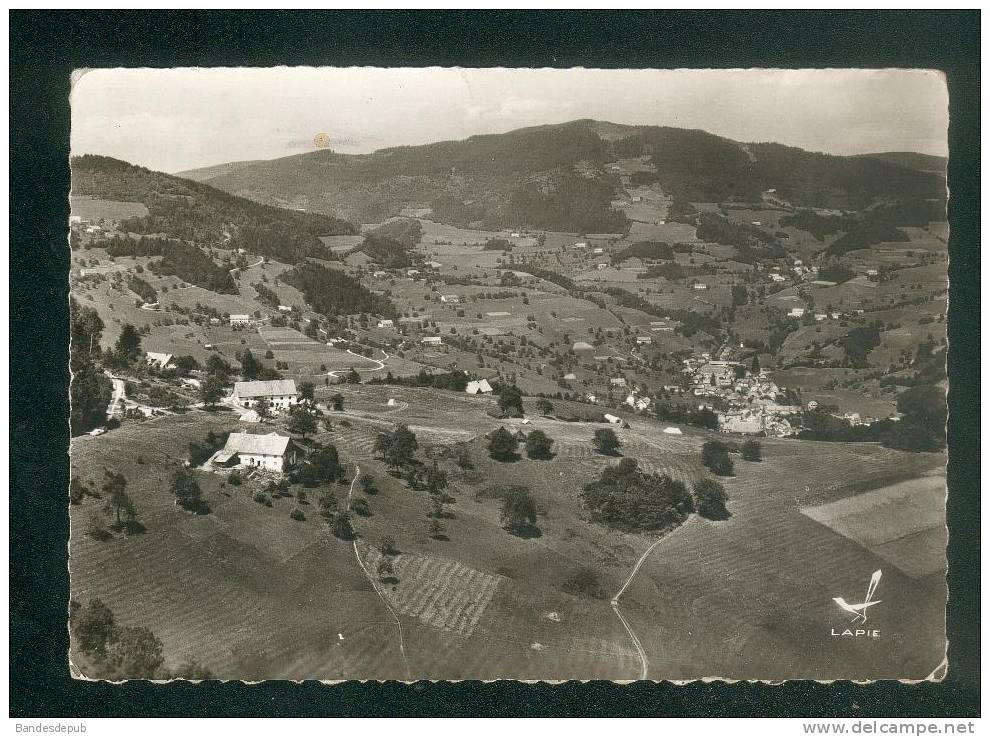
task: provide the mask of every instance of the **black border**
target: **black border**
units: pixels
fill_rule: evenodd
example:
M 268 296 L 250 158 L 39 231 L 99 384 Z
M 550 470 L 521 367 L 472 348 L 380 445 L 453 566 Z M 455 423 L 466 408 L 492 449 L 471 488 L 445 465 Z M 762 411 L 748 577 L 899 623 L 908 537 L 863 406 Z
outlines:
M 979 715 L 980 611 L 979 377 L 980 11 L 772 11 L 750 12 L 448 11 L 322 12 L 298 11 L 10 11 L 10 539 L 10 716 L 845 716 L 963 717 Z M 650 67 L 924 67 L 944 70 L 950 90 L 951 287 L 949 335 L 950 409 L 949 521 L 950 527 L 949 678 L 941 684 L 761 684 L 617 685 L 600 682 L 554 686 L 513 683 L 295 685 L 290 683 L 174 685 L 131 683 L 120 686 L 72 681 L 65 670 L 68 581 L 65 565 L 68 524 L 64 493 L 67 483 L 67 269 L 69 74 L 75 67 L 275 64 Z

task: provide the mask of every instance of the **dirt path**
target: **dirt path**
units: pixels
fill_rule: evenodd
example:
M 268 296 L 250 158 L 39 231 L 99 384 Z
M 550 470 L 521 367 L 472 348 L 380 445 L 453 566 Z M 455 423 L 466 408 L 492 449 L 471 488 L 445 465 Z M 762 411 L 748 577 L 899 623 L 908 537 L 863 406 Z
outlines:
M 117 412 L 117 405 L 123 401 L 125 392 L 125 382 L 122 380 L 108 373 L 113 385 L 113 394 L 112 399 L 107 411 L 108 416 L 113 417 Z
M 379 364 L 373 368 L 360 368 L 354 367 L 354 370 L 360 373 L 366 373 L 380 371 L 385 369 L 385 362 L 392 357 L 383 350 L 384 361 L 363 356 L 347 349 L 347 353 L 359 358 Z M 327 375 L 337 377 L 342 374 L 349 372 L 349 370 L 335 370 L 327 372 Z
M 379 586 L 378 582 L 365 565 L 360 555 L 356 538 L 352 543 L 356 559 L 359 565 L 393 619 L 396 625 L 398 633 L 398 643 L 404 666 L 407 680 L 412 680 L 409 664 L 404 645 L 404 635 L 401 621 Z M 355 465 L 355 474 L 348 491 L 347 502 L 347 510 L 349 513 L 354 488 L 360 475 L 360 467 Z
M 648 675 L 649 663 L 644 649 L 638 637 L 619 609 L 619 599 L 630 585 L 642 566 L 656 548 L 665 539 L 666 533 L 649 545 L 649 546 L 636 562 L 624 584 L 611 600 L 611 607 L 625 628 L 639 655 L 641 662 L 640 680 L 645 680 Z M 689 520 L 683 524 L 689 524 Z

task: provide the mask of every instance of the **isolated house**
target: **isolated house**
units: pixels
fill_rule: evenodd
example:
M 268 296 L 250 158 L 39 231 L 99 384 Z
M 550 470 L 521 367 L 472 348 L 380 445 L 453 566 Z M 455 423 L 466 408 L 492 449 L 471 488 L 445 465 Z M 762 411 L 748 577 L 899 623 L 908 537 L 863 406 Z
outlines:
M 474 395 L 479 393 L 484 394 L 491 394 L 494 390 L 486 379 L 483 379 L 475 381 L 469 381 L 465 389 L 466 393 Z
M 394 321 L 391 319 L 383 319 L 378 321 L 377 326 L 379 328 L 389 328 L 394 327 Z
M 171 354 L 148 352 L 146 355 L 146 363 L 162 369 L 168 368 L 174 364 L 174 356 Z
M 637 344 L 641 345 L 646 344 L 652 344 L 652 337 L 647 335 L 637 335 L 636 340 Z
M 439 336 L 426 336 L 421 339 L 421 343 L 425 345 L 433 345 L 437 346 L 442 344 L 442 338 Z
M 262 435 L 244 433 L 231 433 L 223 449 L 216 453 L 211 460 L 212 465 L 229 467 L 239 465 L 280 473 L 294 465 L 298 459 L 300 453 L 291 438 L 273 433 Z
M 288 305 L 280 304 L 277 309 L 281 312 L 290 312 L 292 311 L 292 307 Z
M 620 424 L 622 420 L 620 417 L 610 414 L 605 414 L 604 417 L 606 421 L 610 424 Z
M 448 294 L 446 295 L 441 295 L 440 300 L 442 303 L 453 304 L 458 304 L 460 301 L 459 296 L 455 294 Z
M 624 387 L 626 386 L 626 382 L 625 378 L 620 377 L 616 378 L 610 378 L 610 385 Z
M 231 326 L 240 325 L 246 325 L 250 324 L 250 316 L 246 314 L 232 314 L 229 319 Z
M 788 316 L 789 317 L 799 318 L 803 317 L 805 312 L 805 308 L 799 307 L 794 307 L 789 311 Z
M 249 381 L 235 382 L 234 388 L 231 398 L 233 402 L 245 408 L 255 407 L 259 400 L 265 399 L 274 410 L 284 409 L 298 402 L 296 386 L 294 380 L 273 380 L 269 381 Z

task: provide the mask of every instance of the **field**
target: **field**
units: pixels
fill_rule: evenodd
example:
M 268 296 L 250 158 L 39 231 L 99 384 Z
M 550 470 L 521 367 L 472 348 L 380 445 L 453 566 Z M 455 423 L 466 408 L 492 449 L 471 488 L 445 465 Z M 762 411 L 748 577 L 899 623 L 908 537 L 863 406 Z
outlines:
M 102 199 L 85 196 L 70 196 L 70 203 L 71 214 L 88 221 L 110 220 L 115 221 L 133 217 L 142 217 L 148 214 L 148 209 L 144 204 L 137 202 L 125 202 Z
M 944 514 L 946 489 L 944 476 L 933 475 L 894 484 L 856 496 L 801 510 L 803 514 L 872 551 L 907 575 L 915 578 L 943 574 L 946 566 L 945 550 L 947 542 Z M 882 518 L 883 525 L 876 524 Z
M 373 475 L 379 492 L 367 497 L 372 516 L 356 518 L 357 556 L 373 572 L 379 542 L 386 533 L 397 540 L 397 582 L 383 586 L 384 602 L 363 572 L 352 544 L 329 536 L 312 503 L 279 498 L 271 509 L 251 501 L 254 482 L 222 486 L 217 475 L 200 474 L 212 513 L 199 517 L 176 509 L 167 490 L 168 476 L 184 456 L 186 443 L 212 429 L 237 427 L 232 414 L 195 412 L 131 424 L 100 437 L 75 439 L 72 450 L 73 472 L 96 489 L 104 466 L 125 473 L 146 533 L 99 543 L 84 534 L 89 517 L 102 515 L 98 499 L 72 507 L 71 569 L 74 598 L 103 597 L 124 623 L 148 625 L 163 640 L 170 665 L 194 655 L 222 678 L 497 678 L 636 678 L 641 661 L 608 601 L 564 593 L 561 584 L 584 565 L 597 570 L 610 597 L 654 538 L 611 531 L 586 519 L 578 490 L 614 460 L 594 453 L 590 441 L 597 423 L 570 423 L 531 414 L 531 424 L 488 417 L 494 399 L 405 387 L 340 385 L 317 393 L 342 392 L 346 411 L 330 414 L 334 429 L 318 436 L 337 445 L 352 474 Z M 926 676 L 937 664 L 945 642 L 938 636 L 945 593 L 939 575 L 912 577 L 886 565 L 876 619 L 887 638 L 868 644 L 835 643 L 827 636 L 831 623 L 840 624 L 830 597 L 859 595 L 870 572 L 896 556 L 903 524 L 886 536 L 858 543 L 849 537 L 858 502 L 894 480 L 913 478 L 945 462 L 941 455 L 897 453 L 874 446 L 766 440 L 763 464 L 736 462 L 736 477 L 727 480 L 732 518 L 719 524 L 694 518 L 661 541 L 622 598 L 622 610 L 646 648 L 650 679 L 713 676 L 738 678 Z M 436 457 L 452 478 L 443 540 L 428 536 L 428 496 L 391 477 L 372 453 L 376 433 L 405 421 L 419 438 L 421 458 Z M 637 416 L 619 434 L 624 454 L 690 483 L 704 476 L 698 450 L 709 434 L 685 427 L 683 436 L 662 434 L 662 425 Z M 556 441 L 553 460 L 497 463 L 486 456 L 483 434 L 501 425 L 514 430 L 540 428 Z M 517 537 L 500 528 L 498 503 L 484 491 L 494 483 L 528 485 L 538 505 L 538 536 Z M 806 510 L 846 500 L 826 525 L 812 520 Z M 454 446 L 466 449 L 474 467 L 463 470 L 453 463 Z M 398 646 L 397 630 L 385 600 L 402 623 L 405 660 Z M 287 514 L 297 505 L 308 519 L 294 522 Z M 344 505 L 348 486 L 331 486 Z M 941 508 L 928 506 L 928 520 L 940 518 Z

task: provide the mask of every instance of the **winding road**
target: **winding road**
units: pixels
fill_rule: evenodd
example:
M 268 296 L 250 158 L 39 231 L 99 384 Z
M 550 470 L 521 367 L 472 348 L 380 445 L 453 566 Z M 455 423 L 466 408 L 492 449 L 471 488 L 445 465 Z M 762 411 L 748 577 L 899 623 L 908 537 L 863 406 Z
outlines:
M 390 357 L 385 351 L 380 349 L 384 357 L 384 361 L 367 357 L 356 353 L 347 348 L 346 352 L 356 357 L 379 364 L 374 368 L 360 368 L 354 367 L 354 371 L 367 373 L 385 370 L 385 363 Z M 326 375 L 337 377 L 341 374 L 351 370 L 340 370 L 328 371 Z
M 643 564 L 657 546 L 665 539 L 661 536 L 649 546 L 636 563 L 622 587 L 611 600 L 611 606 L 614 612 L 626 630 L 636 649 L 641 661 L 641 669 L 639 679 L 644 681 L 647 677 L 649 666 L 645 651 L 639 639 L 632 628 L 619 609 L 619 599 L 631 583 Z
M 412 680 L 410 668 L 404 645 L 404 633 L 400 619 L 382 591 L 376 579 L 367 568 L 360 555 L 356 539 L 352 541 L 355 556 L 359 565 L 393 619 L 396 625 L 398 633 L 398 643 L 404 666 L 407 680 Z M 347 511 L 350 512 L 351 501 L 355 485 L 360 475 L 361 470 L 359 466 L 355 466 L 355 475 L 350 485 L 347 497 Z

